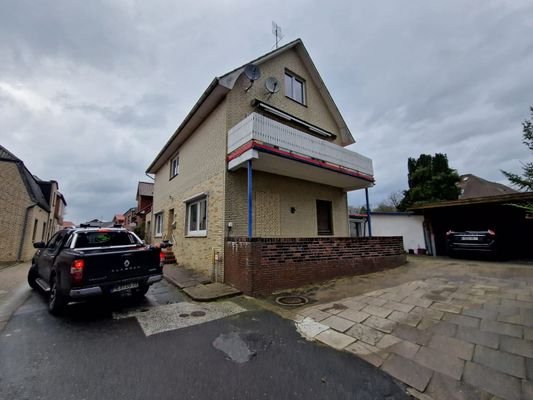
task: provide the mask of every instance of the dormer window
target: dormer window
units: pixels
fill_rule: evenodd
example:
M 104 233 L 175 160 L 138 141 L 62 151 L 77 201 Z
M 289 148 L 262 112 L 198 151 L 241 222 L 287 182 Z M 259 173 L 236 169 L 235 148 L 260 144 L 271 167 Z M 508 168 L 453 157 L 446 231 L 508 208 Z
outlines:
M 170 165 L 170 179 L 171 179 L 179 174 L 179 155 L 178 155 L 172 159 Z
M 305 81 L 294 74 L 290 72 L 286 71 L 285 74 L 285 95 L 295 101 L 305 106 Z

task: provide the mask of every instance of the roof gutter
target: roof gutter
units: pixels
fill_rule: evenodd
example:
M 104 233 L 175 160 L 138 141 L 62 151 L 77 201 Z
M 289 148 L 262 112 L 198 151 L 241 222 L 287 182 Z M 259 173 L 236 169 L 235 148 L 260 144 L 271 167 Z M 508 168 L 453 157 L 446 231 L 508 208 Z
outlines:
M 22 253 L 25 241 L 25 237 L 27 228 L 27 225 L 29 213 L 32 208 L 37 205 L 37 203 L 33 203 L 27 207 L 25 213 L 24 221 L 21 238 L 19 246 L 17 258 L 17 262 L 20 262 L 22 257 Z

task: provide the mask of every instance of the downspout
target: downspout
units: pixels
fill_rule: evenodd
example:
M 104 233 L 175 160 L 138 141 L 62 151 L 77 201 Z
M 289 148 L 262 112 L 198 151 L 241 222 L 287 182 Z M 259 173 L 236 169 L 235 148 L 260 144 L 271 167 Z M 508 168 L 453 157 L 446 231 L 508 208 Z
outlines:
M 367 215 L 368 231 L 369 237 L 372 237 L 371 220 L 371 215 L 369 201 L 368 188 L 365 188 L 366 206 Z
M 155 178 L 151 176 L 146 172 L 145 171 L 145 175 L 152 180 L 155 181 Z
M 27 223 L 30 210 L 30 209 L 34 207 L 38 203 L 33 203 L 27 207 L 25 213 L 24 221 L 21 238 L 18 252 L 17 261 L 18 262 L 22 261 L 21 258 L 24 245 L 26 232 L 27 228 Z

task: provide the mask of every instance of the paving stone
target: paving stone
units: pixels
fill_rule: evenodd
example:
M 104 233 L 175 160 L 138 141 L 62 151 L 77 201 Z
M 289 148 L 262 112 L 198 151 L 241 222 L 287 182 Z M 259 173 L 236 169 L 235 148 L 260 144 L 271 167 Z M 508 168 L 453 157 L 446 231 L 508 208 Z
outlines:
M 497 333 L 503 335 L 513 336 L 518 338 L 522 338 L 522 327 L 520 326 L 510 324 L 486 319 L 481 319 L 480 329 L 483 331 L 487 331 Z
M 328 326 L 322 324 L 308 317 L 305 317 L 304 320 L 299 323 L 297 323 L 297 327 L 300 332 L 305 336 L 309 338 L 313 338 L 320 333 L 328 329 Z
M 428 331 L 434 334 L 451 337 L 455 336 L 456 333 L 458 328 L 458 325 L 445 321 L 439 321 L 428 329 Z
M 400 302 L 404 299 L 409 296 L 409 293 L 401 292 L 392 292 L 386 293 L 380 296 L 381 299 L 385 299 L 386 300 Z
M 426 308 L 431 306 L 430 305 L 434 302 L 433 301 L 426 299 L 424 299 L 411 295 L 402 300 L 401 302 L 407 304 Z
M 496 400 L 492 395 L 464 382 L 458 381 L 440 373 L 435 372 L 425 392 L 431 399 L 454 400 Z
M 393 311 L 387 318 L 392 321 L 398 322 L 399 323 L 403 323 L 411 326 L 416 327 L 422 318 L 420 315 L 413 314 L 400 311 Z
M 341 303 L 347 306 L 347 310 L 353 310 L 358 311 L 367 306 L 365 305 L 367 304 L 353 300 L 345 300 L 341 302 Z
M 377 368 L 378 368 L 382 365 L 385 360 L 385 359 L 374 353 L 369 353 L 371 354 L 358 354 L 356 355 L 371 364 Z
M 533 327 L 533 310 L 529 309 L 520 309 L 521 321 L 522 324 L 528 327 Z
M 386 300 L 381 298 L 368 297 L 365 299 L 366 304 L 375 306 L 380 307 L 385 304 L 386 304 L 387 301 Z
M 401 311 L 402 312 L 407 313 L 413 309 L 415 305 L 411 305 L 398 302 L 394 301 L 390 301 L 386 303 L 382 305 L 382 307 L 390 309 L 397 311 Z
M 318 334 L 315 338 L 325 344 L 336 349 L 340 350 L 344 348 L 356 340 L 354 338 L 330 329 L 322 332 Z
M 362 311 L 377 317 L 386 318 L 388 315 L 392 313 L 392 310 L 377 306 L 371 305 L 369 305 L 362 309 Z
M 514 307 L 523 308 L 533 309 L 533 302 L 515 300 L 511 300 L 503 299 L 501 304 L 504 306 Z
M 465 341 L 476 344 L 480 344 L 492 348 L 497 349 L 499 344 L 499 335 L 491 332 L 480 331 L 479 329 L 472 328 L 463 326 L 459 326 L 456 334 L 456 338 Z
M 480 388 L 505 400 L 520 400 L 521 394 L 521 381 L 518 379 L 503 373 L 494 370 L 476 363 L 471 362 L 467 362 L 464 369 L 463 380 L 467 383 Z
M 522 301 L 526 302 L 533 303 L 533 296 L 529 295 L 520 295 L 522 294 L 517 295 L 517 301 Z
M 345 333 L 350 336 L 354 338 L 362 341 L 369 344 L 374 345 L 384 336 L 384 333 L 370 327 L 360 324 L 356 324 L 347 331 Z
M 464 360 L 471 360 L 474 350 L 474 345 L 470 343 L 451 337 L 439 335 L 434 335 L 429 342 L 428 346 L 438 350 L 442 352 L 448 353 Z
M 360 311 L 350 309 L 343 311 L 336 316 L 341 317 L 357 323 L 363 322 L 364 320 L 370 316 L 370 314 Z
M 518 339 L 513 337 L 505 336 L 501 336 L 500 341 L 500 349 L 507 352 L 527 357 L 533 358 L 533 342 L 526 340 Z
M 376 329 L 385 333 L 391 333 L 394 328 L 396 324 L 395 322 L 382 318 L 374 316 L 370 316 L 370 317 L 366 319 L 363 323 L 363 324 L 375 329 Z
M 420 346 L 414 343 L 409 342 L 404 340 L 403 340 L 398 343 L 387 349 L 387 350 L 391 352 L 402 356 L 406 358 L 412 359 L 415 355 L 418 350 L 419 350 Z
M 416 327 L 421 330 L 426 330 L 431 328 L 440 321 L 438 321 L 435 320 L 427 318 L 423 318 Z
M 462 307 L 460 306 L 446 303 L 442 303 L 436 302 L 431 305 L 431 308 L 434 309 L 445 312 L 449 313 L 453 313 L 457 314 L 461 313 L 462 309 Z
M 533 359 L 529 358 L 526 358 L 526 373 L 527 379 L 533 381 Z
M 345 348 L 345 350 L 349 351 L 355 354 L 361 355 L 365 355 L 374 353 L 377 354 L 379 353 L 383 350 L 378 348 L 377 347 L 361 341 L 357 340 L 356 341 L 352 343 Z M 387 352 L 383 352 L 384 354 Z
M 376 344 L 376 347 L 380 349 L 387 349 L 396 344 L 402 342 L 402 339 L 399 338 L 393 335 L 387 334 Z
M 508 315 L 500 313 L 497 318 L 497 321 L 514 324 L 521 324 L 521 316 L 519 313 L 514 315 Z
M 481 307 L 479 308 L 464 308 L 462 314 L 474 317 L 488 319 L 496 319 L 499 311 L 482 308 Z
M 433 372 L 429 369 L 422 366 L 409 359 L 400 356 L 396 354 L 392 354 L 382 365 L 382 369 L 390 375 L 422 392 L 425 390 L 432 376 Z
M 479 328 L 480 324 L 480 319 L 475 317 L 446 313 L 444 314 L 443 320 L 462 326 L 464 326 L 474 328 Z
M 428 347 L 420 347 L 413 360 L 425 367 L 444 374 L 456 380 L 460 381 L 464 366 L 464 361 L 456 357 L 448 352 L 448 349 L 443 349 L 439 350 Z
M 411 313 L 421 315 L 426 318 L 428 318 L 436 320 L 441 320 L 444 315 L 444 312 L 440 311 L 430 308 L 415 307 L 411 312 Z
M 322 324 L 326 325 L 335 330 L 340 332 L 344 332 L 354 325 L 354 323 L 355 322 L 333 315 L 328 318 L 321 321 Z
M 330 304 L 323 305 L 325 306 L 320 310 L 322 311 L 335 315 L 348 308 L 347 306 L 341 303 L 330 303 Z
M 480 345 L 476 345 L 473 361 L 498 371 L 520 378 L 525 378 L 525 361 L 523 357 L 496 350 Z
M 522 399 L 526 400 L 530 400 L 533 399 L 533 382 L 532 382 L 524 380 L 522 382 Z
M 533 328 L 525 327 L 524 330 L 524 338 L 527 340 L 533 341 Z
M 314 310 L 314 311 L 308 314 L 307 316 L 318 322 L 330 317 L 331 315 L 331 314 L 324 312 L 320 310 Z
M 519 313 L 519 307 L 514 306 L 510 305 L 500 305 L 488 304 L 484 304 L 484 308 L 488 310 L 495 311 L 498 313 L 504 313 L 507 315 L 513 315 Z M 495 318 L 490 318 L 493 319 L 497 319 Z
M 406 325 L 402 324 L 398 324 L 393 331 L 393 334 L 405 340 L 421 345 L 427 345 L 432 335 L 432 333 L 428 331 L 423 331 L 413 327 Z

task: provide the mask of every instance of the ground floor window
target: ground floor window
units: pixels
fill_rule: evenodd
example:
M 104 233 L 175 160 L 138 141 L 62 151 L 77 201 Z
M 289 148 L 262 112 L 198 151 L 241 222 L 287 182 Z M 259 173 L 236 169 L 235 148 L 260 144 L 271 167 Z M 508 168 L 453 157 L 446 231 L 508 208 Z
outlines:
M 333 235 L 332 212 L 332 201 L 316 200 L 317 214 L 317 221 L 318 235 Z
M 163 218 L 163 212 L 161 212 L 156 214 L 155 215 L 155 225 L 154 223 L 155 229 L 155 235 L 156 237 L 160 237 L 162 236 Z
M 207 197 L 205 196 L 187 203 L 187 236 L 207 236 Z

